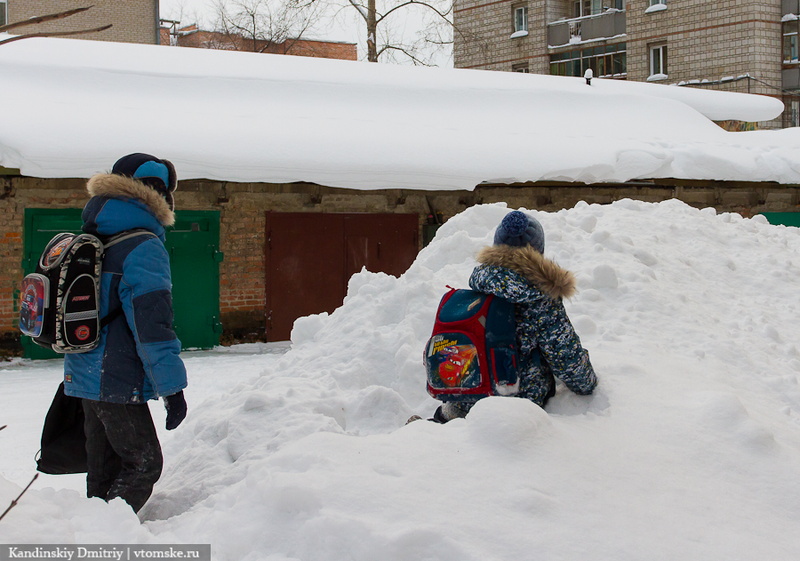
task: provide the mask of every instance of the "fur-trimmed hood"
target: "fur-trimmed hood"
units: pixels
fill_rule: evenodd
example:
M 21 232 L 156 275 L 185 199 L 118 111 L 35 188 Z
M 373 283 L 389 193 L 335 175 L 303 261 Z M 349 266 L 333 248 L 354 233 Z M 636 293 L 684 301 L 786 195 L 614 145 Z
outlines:
M 129 198 L 139 200 L 147 206 L 162 226 L 172 226 L 175 221 L 175 216 L 168 203 L 164 197 L 152 188 L 135 179 L 120 175 L 112 174 L 98 174 L 88 179 L 87 190 L 90 196 L 95 197 Z
M 507 268 L 523 276 L 545 294 L 555 299 L 562 298 L 570 298 L 576 292 L 576 280 L 573 274 L 547 258 L 530 246 L 516 247 L 504 245 L 486 247 L 480 251 L 477 257 L 478 262 L 482 264 Z

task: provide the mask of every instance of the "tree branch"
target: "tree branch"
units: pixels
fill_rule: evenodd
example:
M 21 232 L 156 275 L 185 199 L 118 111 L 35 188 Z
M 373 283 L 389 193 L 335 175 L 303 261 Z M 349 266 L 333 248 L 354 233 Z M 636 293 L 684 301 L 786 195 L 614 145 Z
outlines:
M 419 5 L 435 12 L 441 18 L 452 24 L 446 17 L 451 11 L 452 7 L 446 11 L 442 12 L 432 5 L 426 2 L 422 2 L 418 0 L 409 0 L 393 7 L 379 17 L 377 21 L 379 23 L 395 11 L 401 8 L 411 5 Z
M 353 0 L 348 0 L 350 4 L 354 7 L 362 18 L 366 21 L 368 20 L 368 17 L 364 7 Z
M 0 45 L 5 44 L 19 40 L 38 37 L 46 37 L 67 36 L 97 32 L 106 30 L 112 27 L 112 23 L 107 25 L 96 28 L 84 30 L 57 32 L 45 32 L 25 34 L 16 36 L 0 41 Z
M 16 499 L 12 500 L 9 506 L 0 516 L 0 521 L 17 505 L 19 501 L 37 479 L 40 473 L 36 473 L 32 479 L 19 495 L 18 495 Z
M 10 29 L 23 26 L 41 23 L 71 16 L 72 15 L 86 11 L 93 7 L 93 5 L 57 13 L 42 16 L 32 17 L 26 20 L 5 25 L 0 27 L 0 32 L 4 32 Z
M 398 51 L 404 54 L 408 57 L 413 61 L 415 65 L 426 66 L 432 66 L 421 59 L 417 57 L 414 53 L 401 46 L 396 45 L 392 45 L 386 44 L 380 48 L 378 52 L 378 57 L 384 52 L 388 50 L 393 50 Z
M 272 2 L 261 0 L 233 0 L 229 3 L 225 0 L 216 0 L 217 19 L 214 31 L 223 35 L 234 50 L 254 52 L 269 52 L 276 45 L 282 45 L 300 40 L 305 32 L 310 29 L 318 15 L 320 0 L 276 0 Z M 291 43 L 284 48 L 292 48 Z

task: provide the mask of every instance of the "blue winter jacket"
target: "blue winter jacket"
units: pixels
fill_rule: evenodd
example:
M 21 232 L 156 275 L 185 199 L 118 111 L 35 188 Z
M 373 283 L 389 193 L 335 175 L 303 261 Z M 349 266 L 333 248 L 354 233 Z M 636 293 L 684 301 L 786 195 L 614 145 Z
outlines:
M 469 282 L 474 290 L 494 295 L 516 303 L 517 339 L 520 357 L 520 395 L 542 406 L 555 391 L 554 376 L 562 380 L 569 389 L 578 394 L 591 394 L 598 381 L 586 350 L 582 348 L 580 341 L 567 315 L 562 298 L 571 296 L 575 290 L 574 276 L 529 246 L 517 247 L 499 245 L 485 248 L 478 255 L 479 266 L 474 269 Z
M 89 352 L 65 355 L 65 393 L 71 396 L 100 401 L 124 404 L 136 404 L 176 393 L 187 386 L 186 370 L 179 355 L 181 346 L 172 328 L 173 314 L 169 257 L 164 245 L 165 226 L 174 224 L 174 214 L 163 197 L 154 190 L 135 179 L 109 174 L 99 174 L 88 180 L 87 189 L 92 197 L 83 210 L 83 231 L 99 236 L 101 240 L 127 230 L 142 228 L 156 235 L 140 235 L 120 242 L 108 248 L 104 257 L 100 290 L 100 313 L 102 318 L 120 307 L 123 313 L 118 315 L 102 330 L 99 346 Z

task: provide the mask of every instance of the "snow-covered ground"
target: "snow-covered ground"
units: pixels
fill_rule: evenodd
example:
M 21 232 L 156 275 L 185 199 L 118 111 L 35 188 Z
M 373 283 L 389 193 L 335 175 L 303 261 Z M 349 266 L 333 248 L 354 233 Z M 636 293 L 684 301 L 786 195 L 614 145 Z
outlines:
M 442 425 L 422 421 L 403 425 L 411 414 L 431 415 L 437 403 L 425 394 L 422 353 L 444 285 L 465 286 L 478 249 L 491 241 L 492 231 L 507 210 L 502 204 L 474 207 L 447 222 L 402 278 L 363 272 L 352 277 L 344 305 L 335 312 L 297 320 L 291 346 L 257 345 L 188 354 L 190 416 L 176 432 L 162 431 L 166 468 L 151 500 L 138 519 L 123 502 L 82 498 L 80 477 L 41 477 L 0 525 L 0 542 L 47 543 L 211 543 L 214 560 L 403 560 L 567 560 L 794 561 L 800 557 L 800 353 L 798 347 L 800 231 L 671 201 L 655 204 L 625 200 L 606 206 L 584 204 L 554 213 L 535 212 L 547 234 L 547 255 L 578 275 L 579 293 L 566 307 L 601 379 L 595 395 L 579 398 L 561 387 L 545 411 L 520 398 L 490 398 L 479 403 L 467 418 Z M 32 476 L 41 421 L 59 377 L 59 364 L 17 361 L 0 366 L 0 423 L 10 426 L 0 433 L 0 508 L 9 503 Z M 157 424 L 163 424 L 162 405 L 153 403 Z

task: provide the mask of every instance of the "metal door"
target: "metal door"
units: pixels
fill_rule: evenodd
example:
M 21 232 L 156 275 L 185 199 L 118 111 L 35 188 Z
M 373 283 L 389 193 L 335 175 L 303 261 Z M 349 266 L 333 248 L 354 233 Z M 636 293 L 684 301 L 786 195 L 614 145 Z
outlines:
M 800 227 L 800 212 L 764 212 L 763 214 L 771 224 Z
M 165 245 L 170 255 L 171 271 L 173 287 L 174 328 L 183 348 L 204 349 L 218 345 L 222 327 L 219 318 L 219 265 L 224 255 L 219 249 L 220 214 L 216 211 L 177 211 L 175 225 L 167 230 Z
M 413 262 L 418 252 L 418 216 L 409 214 L 347 214 L 341 215 L 344 227 L 345 261 L 345 283 L 355 273 L 359 272 L 364 267 L 371 272 L 382 272 L 396 276 L 402 275 Z
M 294 320 L 307 315 L 333 311 L 343 303 L 349 278 L 364 267 L 373 272 L 383 272 L 398 276 L 405 272 L 417 255 L 419 223 L 417 214 L 379 214 L 278 213 L 268 212 L 266 223 L 266 275 L 267 341 L 289 340 Z

